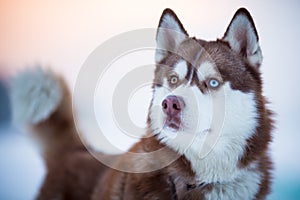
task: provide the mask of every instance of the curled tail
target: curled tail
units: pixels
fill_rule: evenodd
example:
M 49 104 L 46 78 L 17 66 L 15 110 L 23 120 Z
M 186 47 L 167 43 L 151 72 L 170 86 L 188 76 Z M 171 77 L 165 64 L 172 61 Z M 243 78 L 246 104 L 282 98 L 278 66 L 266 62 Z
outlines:
M 13 116 L 13 120 L 15 124 L 25 124 L 29 126 L 37 140 L 41 144 L 43 153 L 45 157 L 46 161 L 54 156 L 57 158 L 63 153 L 74 149 L 83 147 L 76 130 L 75 124 L 73 118 L 71 96 L 67 86 L 64 80 L 51 71 L 39 68 L 35 68 L 24 71 L 16 76 L 12 81 L 11 86 L 11 96 Z

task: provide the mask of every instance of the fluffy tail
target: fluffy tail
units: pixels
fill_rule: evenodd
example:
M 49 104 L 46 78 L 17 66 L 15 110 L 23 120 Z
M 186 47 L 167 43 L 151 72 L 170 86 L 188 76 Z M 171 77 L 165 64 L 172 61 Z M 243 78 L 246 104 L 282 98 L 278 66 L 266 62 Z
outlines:
M 19 74 L 12 80 L 11 89 L 11 94 L 13 117 L 14 124 L 27 124 L 31 129 L 33 134 L 41 145 L 46 161 L 50 159 L 57 158 L 61 155 L 73 149 L 82 148 L 83 146 L 78 136 L 73 118 L 71 98 L 70 93 L 64 80 L 49 70 L 45 70 L 40 68 L 35 68 L 23 72 Z

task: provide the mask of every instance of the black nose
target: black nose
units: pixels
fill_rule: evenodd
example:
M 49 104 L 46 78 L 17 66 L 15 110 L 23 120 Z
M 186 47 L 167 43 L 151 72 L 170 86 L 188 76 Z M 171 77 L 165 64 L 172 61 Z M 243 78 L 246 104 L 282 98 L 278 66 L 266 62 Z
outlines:
M 178 115 L 181 111 L 184 105 L 182 98 L 174 95 L 170 95 L 165 98 L 162 103 L 162 108 L 165 114 L 172 117 Z

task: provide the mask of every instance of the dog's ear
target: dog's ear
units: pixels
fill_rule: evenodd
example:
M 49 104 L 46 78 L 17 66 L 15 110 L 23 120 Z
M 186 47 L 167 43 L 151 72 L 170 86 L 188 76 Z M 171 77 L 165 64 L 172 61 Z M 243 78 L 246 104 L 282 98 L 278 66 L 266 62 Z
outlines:
M 262 54 L 261 49 L 259 45 L 259 38 L 255 26 L 254 22 L 249 12 L 244 8 L 240 8 L 235 14 L 228 27 L 222 40 L 228 42 L 232 50 L 242 55 L 250 65 L 258 69 L 262 62 Z
M 176 52 L 176 50 L 180 43 L 188 37 L 188 35 L 183 26 L 176 15 L 171 9 L 168 8 L 163 11 L 159 24 L 156 37 L 157 47 L 155 55 L 155 59 L 156 63 L 158 63 L 164 59 L 170 52 Z

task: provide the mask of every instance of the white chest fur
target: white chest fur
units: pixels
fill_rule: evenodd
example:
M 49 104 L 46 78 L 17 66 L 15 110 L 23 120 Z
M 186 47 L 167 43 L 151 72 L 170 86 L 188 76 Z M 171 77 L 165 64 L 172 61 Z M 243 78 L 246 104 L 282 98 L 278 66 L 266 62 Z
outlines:
M 210 200 L 236 200 L 241 199 L 246 200 L 250 200 L 254 199 L 255 196 L 259 189 L 259 184 L 261 179 L 261 175 L 256 171 L 253 170 L 255 169 L 247 169 L 243 170 L 239 170 L 238 172 L 238 176 L 234 178 L 235 179 L 229 182 L 218 183 L 214 184 L 212 191 L 208 193 L 205 195 L 205 199 Z

